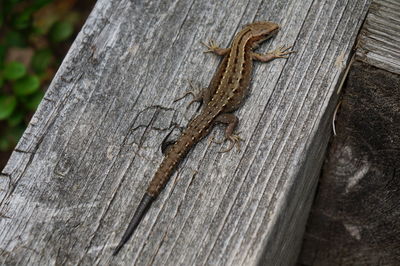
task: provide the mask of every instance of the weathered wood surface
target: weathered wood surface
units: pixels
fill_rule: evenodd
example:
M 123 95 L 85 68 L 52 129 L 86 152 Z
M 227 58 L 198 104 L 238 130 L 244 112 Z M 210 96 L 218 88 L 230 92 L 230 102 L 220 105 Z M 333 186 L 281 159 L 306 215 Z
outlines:
M 344 88 L 340 107 L 336 120 L 337 136 L 332 140 L 316 197 L 307 226 L 301 253 L 298 262 L 302 265 L 400 265 L 400 175 L 400 76 L 392 73 L 400 73 L 400 23 L 400 1 L 380 1 L 372 3 L 365 23 L 362 28 L 357 47 L 355 62 L 351 67 L 348 79 Z
M 177 265 L 206 264 L 225 265 L 290 265 L 296 261 L 305 224 L 330 131 L 331 115 L 336 104 L 337 90 L 358 31 L 366 13 L 369 1 L 208 1 L 117 1 L 99 0 L 59 70 L 38 110 L 0 177 L 0 244 L 2 264 L 58 265 L 62 264 Z M 241 152 L 218 153 L 220 146 L 203 140 L 188 156 L 140 225 L 132 239 L 116 258 L 111 255 L 161 158 L 159 146 L 173 122 L 184 126 L 195 113 L 195 106 L 187 112 L 185 108 L 190 99 L 173 104 L 174 99 L 188 90 L 187 79 L 206 85 L 219 62 L 218 58 L 204 54 L 199 41 L 213 38 L 223 46 L 227 46 L 240 26 L 256 20 L 271 20 L 279 23 L 283 29 L 274 39 L 261 47 L 265 51 L 282 44 L 293 44 L 297 52 L 287 60 L 277 60 L 268 64 L 256 64 L 249 98 L 237 114 L 240 119 L 239 131 L 245 140 Z M 220 129 L 211 133 L 222 137 Z
M 358 59 L 379 68 L 395 73 L 400 74 L 400 1 L 396 0 L 375 0 L 371 5 L 364 25 L 361 30 L 356 53 Z
M 400 97 L 400 76 L 356 61 L 351 68 L 337 119 L 337 136 L 333 139 L 324 168 L 315 202 L 308 222 L 301 253 L 299 259 L 300 265 L 319 265 L 323 266 L 336 265 L 400 265 L 400 170 Z

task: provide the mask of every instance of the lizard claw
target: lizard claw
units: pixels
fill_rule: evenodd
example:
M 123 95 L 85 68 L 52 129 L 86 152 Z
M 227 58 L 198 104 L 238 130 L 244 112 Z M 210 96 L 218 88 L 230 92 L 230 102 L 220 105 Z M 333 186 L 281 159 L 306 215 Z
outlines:
M 192 104 L 196 102 L 200 102 L 200 104 L 203 100 L 203 98 L 200 92 L 199 93 L 199 89 L 194 86 L 191 81 L 189 81 L 189 85 L 191 89 L 191 90 L 188 91 L 180 97 L 175 99 L 173 102 L 176 102 L 184 98 L 189 95 L 191 95 L 193 96 L 193 100 L 189 102 L 189 103 L 186 107 L 187 110 Z
M 281 46 L 269 53 L 275 58 L 288 58 L 287 54 L 288 55 L 292 53 L 294 53 L 297 51 L 289 51 L 293 46 Z
M 214 53 L 219 49 L 220 49 L 219 47 L 214 40 L 210 39 L 208 43 L 202 42 L 200 43 L 207 47 L 207 50 L 203 52 L 206 53 Z
M 240 141 L 243 141 L 243 139 L 239 137 L 241 136 L 236 135 L 232 135 L 228 137 L 223 141 L 227 140 L 230 141 L 230 144 L 228 148 L 224 150 L 220 151 L 219 152 L 219 153 L 223 153 L 228 152 L 236 145 L 237 145 L 238 152 L 240 152 Z
M 223 153 L 228 152 L 236 145 L 238 149 L 238 152 L 240 152 L 240 141 L 244 141 L 243 140 L 239 135 L 232 134 L 232 135 L 225 137 L 225 139 L 221 141 L 215 141 L 213 136 L 210 141 L 219 144 L 223 144 L 226 140 L 230 141 L 230 144 L 227 149 L 223 150 L 220 150 L 219 153 Z

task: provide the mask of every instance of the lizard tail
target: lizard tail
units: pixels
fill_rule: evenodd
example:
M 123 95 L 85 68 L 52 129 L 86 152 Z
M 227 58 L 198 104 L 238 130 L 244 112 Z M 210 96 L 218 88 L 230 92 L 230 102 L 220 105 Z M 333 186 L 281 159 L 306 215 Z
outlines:
M 136 229 L 138 225 L 144 216 L 147 212 L 155 198 L 147 193 L 145 193 L 134 214 L 130 222 L 128 227 L 123 236 L 117 247 L 115 249 L 113 253 L 113 256 L 117 255 L 124 245 L 130 238 Z

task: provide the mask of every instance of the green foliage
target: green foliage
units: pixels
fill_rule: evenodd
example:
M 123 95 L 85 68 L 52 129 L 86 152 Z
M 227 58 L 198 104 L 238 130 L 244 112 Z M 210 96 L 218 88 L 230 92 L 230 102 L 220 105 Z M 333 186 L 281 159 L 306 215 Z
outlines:
M 5 0 L 5 2 L 11 4 L 9 5 L 13 5 L 23 1 L 24 0 Z
M 40 84 L 39 78 L 36 76 L 30 75 L 28 75 L 18 80 L 14 83 L 13 89 L 16 95 L 19 96 L 23 96 L 30 95 L 36 91 L 39 88 Z
M 25 115 L 23 111 L 19 110 L 16 110 L 12 113 L 13 114 L 8 117 L 7 122 L 10 127 L 14 127 L 18 126 L 22 121 L 23 123 L 24 115 Z
M 9 117 L 10 117 L 15 108 L 17 104 L 16 98 L 13 96 L 0 95 L 0 119 L 5 119 Z
M 7 139 L 3 137 L 1 138 L 0 139 L 0 151 L 7 151 L 9 148 L 9 143 L 8 139 Z
M 55 0 L 35 0 L 32 6 L 32 7 L 35 11 L 50 3 L 54 1 Z
M 5 45 L 1 45 L 0 43 L 0 70 L 3 67 L 4 63 L 3 63 L 5 58 L 6 48 L 6 46 Z M 0 86 L 1 88 L 1 84 Z
M 27 46 L 25 37 L 22 32 L 20 32 L 12 30 L 6 33 L 5 43 L 5 47 L 23 47 Z
M 4 79 L 13 80 L 15 80 L 24 76 L 26 72 L 26 68 L 25 67 L 22 63 L 18 62 L 10 62 L 6 64 L 4 69 L 3 71 L 3 75 Z
M 29 100 L 25 102 L 25 107 L 32 111 L 36 110 L 36 109 L 40 103 L 44 95 L 44 92 L 40 91 L 38 91 L 38 92 L 32 95 L 27 99 Z
M 14 145 L 18 142 L 19 139 L 22 135 L 25 129 L 25 127 L 21 125 L 17 125 L 19 126 L 6 128 L 6 129 L 3 133 L 1 138 L 0 139 L 0 151 L 6 151 L 12 149 Z
M 57 43 L 63 41 L 67 39 L 72 35 L 73 31 L 73 26 L 70 22 L 66 21 L 57 21 L 51 28 L 49 34 L 50 40 L 55 43 Z
M 22 12 L 13 17 L 12 22 L 13 27 L 18 30 L 27 29 L 31 24 L 31 20 L 32 12 L 33 12 L 32 8 L 29 8 L 22 11 Z
M 75 13 L 56 4 L 51 4 L 54 0 L 33 0 L 29 1 L 17 0 L 0 0 L 0 28 L 1 32 L 0 45 L 0 151 L 12 149 L 25 129 L 26 123 L 42 100 L 45 88 L 54 73 L 60 59 L 56 57 L 60 48 L 65 46 L 61 44 L 72 37 L 74 28 L 79 19 Z M 47 10 L 43 13 L 52 15 L 39 15 L 43 7 Z M 16 58 L 23 58 L 20 63 Z
M 52 57 L 52 53 L 50 49 L 44 49 L 36 51 L 31 61 L 31 65 L 33 69 L 36 73 L 42 73 L 47 69 L 51 62 L 53 55 Z

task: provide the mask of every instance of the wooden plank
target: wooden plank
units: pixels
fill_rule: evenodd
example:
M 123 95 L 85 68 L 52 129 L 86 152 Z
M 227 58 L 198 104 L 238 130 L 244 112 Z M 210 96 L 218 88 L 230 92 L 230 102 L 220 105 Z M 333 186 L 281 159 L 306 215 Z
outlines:
M 395 73 L 400 74 L 400 2 L 397 0 L 374 0 L 367 16 L 365 24 L 361 30 L 356 53 L 358 59 L 376 67 Z
M 337 119 L 337 136 L 333 139 L 321 179 L 316 199 L 307 226 L 299 262 L 304 265 L 399 265 L 400 229 L 400 214 L 398 206 L 400 200 L 399 163 L 400 153 L 400 116 L 398 111 L 400 107 L 400 76 L 357 61 L 351 68 Z
M 148 0 L 135 3 L 127 0 L 115 1 L 99 0 L 59 70 L 38 110 L 0 177 L 0 235 L 1 263 L 22 265 L 95 264 L 147 264 L 180 265 L 205 264 L 252 265 L 256 264 L 291 265 L 296 261 L 305 224 L 330 131 L 329 125 L 337 97 L 336 91 L 345 69 L 358 31 L 370 1 L 229 1 L 185 1 L 173 0 L 160 2 Z M 201 84 L 207 84 L 219 61 L 216 57 L 202 54 L 203 48 L 198 42 L 212 38 L 226 47 L 241 25 L 258 20 L 269 20 L 279 23 L 282 29 L 275 39 L 262 46 L 262 52 L 284 44 L 293 44 L 297 53 L 286 60 L 277 60 L 268 64 L 256 64 L 250 95 L 243 107 L 236 113 L 240 119 L 239 130 L 245 141 L 241 152 L 218 153 L 220 146 L 203 141 L 191 152 L 144 219 L 132 239 L 115 259 L 111 255 L 161 158 L 159 145 L 173 123 L 184 126 L 195 113 L 195 107 L 185 110 L 189 99 L 176 103 L 172 101 L 188 89 L 187 79 L 194 79 Z M 211 133 L 222 137 L 221 129 Z
M 318 191 L 307 226 L 298 264 L 305 265 L 399 265 L 400 231 L 400 215 L 398 205 L 400 198 L 399 168 L 400 148 L 400 76 L 393 73 L 400 73 L 399 41 L 400 3 L 396 1 L 379 0 L 372 4 L 360 34 L 354 64 L 350 67 L 349 77 L 344 88 L 336 124 L 338 134 L 333 138 L 323 170 Z

